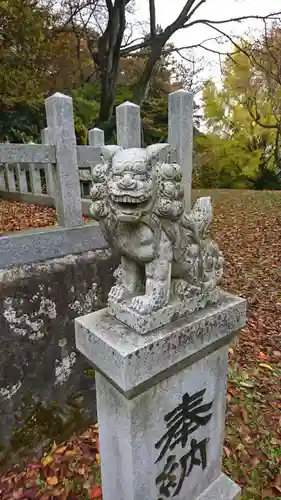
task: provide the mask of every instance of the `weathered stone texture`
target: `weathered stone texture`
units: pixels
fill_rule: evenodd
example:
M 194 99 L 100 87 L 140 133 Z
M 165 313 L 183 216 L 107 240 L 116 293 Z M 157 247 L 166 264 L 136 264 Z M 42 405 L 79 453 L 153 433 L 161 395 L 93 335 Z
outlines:
M 16 267 L 1 271 L 0 280 L 0 363 L 1 370 L 0 387 L 0 442 L 5 445 L 9 444 L 14 428 L 21 429 L 36 405 L 50 406 L 54 401 L 58 408 L 62 408 L 66 401 L 82 393 L 83 399 L 84 417 L 95 420 L 95 396 L 93 372 L 75 348 L 74 329 L 74 318 L 104 307 L 108 291 L 112 284 L 112 274 L 118 260 L 107 250 L 97 250 L 78 256 L 70 256 L 41 263 Z M 17 448 L 14 436 L 12 445 Z M 31 442 L 29 451 L 33 453 Z M 65 438 L 63 434 L 56 439 Z M 17 460 L 15 453 L 13 459 Z
M 161 500 L 165 497 L 172 497 L 178 500 L 195 500 L 214 499 L 235 500 L 240 489 L 221 473 L 221 459 L 223 442 L 228 364 L 228 344 L 235 334 L 245 323 L 246 301 L 222 291 L 222 302 L 166 325 L 146 335 L 142 335 L 111 317 L 106 309 L 76 319 L 76 346 L 97 369 L 96 382 L 103 491 L 103 500 Z

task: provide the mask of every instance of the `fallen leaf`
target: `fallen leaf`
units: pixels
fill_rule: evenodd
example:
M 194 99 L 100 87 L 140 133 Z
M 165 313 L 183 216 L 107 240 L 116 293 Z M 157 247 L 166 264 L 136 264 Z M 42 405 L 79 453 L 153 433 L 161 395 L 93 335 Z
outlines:
M 86 468 L 84 467 L 82 467 L 77 470 L 78 474 L 79 474 L 83 476 L 84 476 L 86 472 Z
M 58 454 L 64 454 L 64 453 L 67 449 L 67 445 L 63 445 L 65 446 L 61 446 L 55 449 L 55 453 Z
M 260 461 L 258 457 L 253 457 L 250 463 L 251 463 L 251 468 L 253 469 L 257 467 L 260 463 Z
M 239 391 L 235 388 L 233 387 L 229 387 L 228 389 L 228 393 L 230 393 L 233 397 L 237 397 L 236 398 L 241 396 L 241 391 Z
M 58 480 L 57 476 L 49 476 L 51 477 L 47 477 L 46 481 L 48 485 L 55 486 L 58 484 Z
M 42 465 L 45 467 L 53 462 L 53 457 L 51 455 L 47 455 L 43 457 L 41 461 Z
M 243 407 L 242 406 L 241 411 L 243 420 L 245 424 L 248 424 L 249 418 L 248 420 L 248 415 L 247 410 Z
M 67 450 L 64 455 L 67 456 L 73 456 L 77 455 L 76 451 L 74 450 Z
M 231 454 L 231 450 L 226 446 L 223 447 L 224 452 L 227 457 L 228 458 L 229 458 Z
M 269 370 L 274 371 L 271 365 L 263 363 L 260 363 L 259 366 L 263 368 L 265 368 Z
M 258 354 L 258 358 L 261 359 L 267 360 L 269 359 L 268 355 L 264 354 L 266 353 L 261 352 Z
M 92 500 L 100 498 L 102 494 L 102 491 L 100 487 L 95 487 L 91 489 L 90 494 L 90 499 Z
M 252 388 L 256 385 L 253 382 L 249 381 L 242 381 L 244 382 L 240 382 L 239 385 L 246 388 Z
M 262 492 L 261 498 L 263 499 L 268 498 L 272 498 L 273 500 L 275 496 L 276 496 L 274 491 L 273 488 L 265 488 L 267 489 L 263 489 Z
M 278 473 L 278 475 L 275 479 L 274 484 L 275 490 L 276 488 L 278 492 L 281 493 L 281 471 L 279 475 Z

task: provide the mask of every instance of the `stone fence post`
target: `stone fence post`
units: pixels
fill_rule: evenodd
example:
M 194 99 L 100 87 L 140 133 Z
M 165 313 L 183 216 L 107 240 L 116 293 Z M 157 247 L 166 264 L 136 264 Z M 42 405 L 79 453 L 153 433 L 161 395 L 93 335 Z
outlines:
M 82 214 L 80 188 L 76 144 L 72 98 L 59 93 L 57 93 L 45 100 L 49 141 L 50 144 L 55 146 L 56 150 L 56 167 L 55 165 L 56 179 L 55 183 L 56 191 L 56 205 L 58 221 L 58 225 L 65 227 L 73 227 L 82 225 Z
M 117 141 L 118 145 L 124 148 L 141 148 L 141 128 L 140 107 L 132 102 L 125 102 L 117 107 L 116 109 Z
M 53 165 L 51 164 L 47 164 L 49 165 L 44 165 L 45 174 L 46 186 L 46 191 L 49 196 L 55 197 L 56 195 L 55 185 L 54 181 L 55 177 L 55 170 Z M 50 145 L 49 138 L 48 128 L 47 127 L 41 130 L 41 143 L 45 145 Z
M 5 176 L 5 166 L 4 164 L 0 164 L 0 190 L 6 191 L 7 190 Z
M 100 146 L 104 146 L 104 132 L 102 129 L 96 128 L 92 128 L 94 129 L 89 130 L 88 135 L 88 141 L 90 146 L 96 146 L 94 147 Z
M 168 132 L 168 142 L 171 147 L 176 150 L 177 163 L 181 166 L 183 178 L 184 190 L 184 198 L 185 202 L 184 207 L 186 212 L 191 211 L 191 194 L 192 176 L 193 154 L 193 93 L 184 90 L 180 90 L 173 93 L 169 94 Z
M 27 177 L 26 178 L 27 169 L 20 164 L 18 162 L 16 165 L 16 176 L 19 188 L 19 192 L 24 194 L 28 192 Z
M 29 166 L 28 171 L 29 169 L 30 180 L 31 190 L 34 195 L 38 194 L 42 194 L 42 189 L 40 171 L 40 166 L 39 164 L 31 163 Z M 35 142 L 31 141 L 28 143 L 31 145 L 35 145 Z

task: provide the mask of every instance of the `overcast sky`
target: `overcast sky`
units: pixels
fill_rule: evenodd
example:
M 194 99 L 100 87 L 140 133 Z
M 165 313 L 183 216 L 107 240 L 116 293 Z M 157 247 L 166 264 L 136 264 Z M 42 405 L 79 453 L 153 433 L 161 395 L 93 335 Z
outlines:
M 199 8 L 196 14 L 196 18 L 206 18 L 212 20 L 217 20 L 246 15 L 264 15 L 273 12 L 281 11 L 281 4 L 280 0 L 267 0 L 266 2 L 257 0 L 206 0 L 206 3 Z M 208 38 L 217 36 L 218 34 L 203 24 L 198 24 L 193 27 L 180 31 L 173 37 L 172 41 L 179 46 L 193 45 L 199 43 Z M 156 4 L 156 8 L 157 24 L 165 27 L 175 19 L 180 12 L 186 0 L 155 0 Z M 250 31 L 253 35 L 255 32 L 257 36 L 263 25 L 261 21 L 248 20 L 241 23 L 236 23 L 219 26 L 229 34 L 242 35 Z M 198 57 L 203 55 L 206 59 L 205 76 L 212 76 L 215 80 L 219 79 L 220 74 L 218 57 L 205 51 L 196 49 L 195 54 Z M 138 19 L 149 20 L 149 4 L 148 0 L 137 0 L 137 13 Z M 218 48 L 215 42 L 208 42 L 206 45 L 213 48 Z M 218 50 L 222 50 L 221 46 Z

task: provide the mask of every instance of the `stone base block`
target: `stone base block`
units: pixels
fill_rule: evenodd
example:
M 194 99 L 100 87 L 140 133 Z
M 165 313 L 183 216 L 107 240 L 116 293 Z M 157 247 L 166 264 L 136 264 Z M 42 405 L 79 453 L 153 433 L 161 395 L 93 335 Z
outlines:
M 145 335 L 141 335 L 123 323 L 117 320 L 108 314 L 108 309 L 104 309 L 76 319 L 76 345 L 78 350 L 87 357 L 94 367 L 108 378 L 122 391 L 129 397 L 164 378 L 173 373 L 194 362 L 199 358 L 205 356 L 211 351 L 230 342 L 233 332 L 243 327 L 245 323 L 246 304 L 245 300 L 224 292 L 221 303 L 217 306 L 210 306 L 204 309 L 156 330 Z
M 235 500 L 239 498 L 241 494 L 241 490 L 239 486 L 234 483 L 229 477 L 222 473 L 217 480 L 212 483 L 198 498 L 198 500 Z
M 214 304 L 218 302 L 220 297 L 220 293 L 218 289 L 210 296 L 203 295 L 194 297 L 184 301 L 177 301 L 149 314 L 143 315 L 131 309 L 130 306 L 131 301 L 123 302 L 122 303 L 114 302 L 109 303 L 108 310 L 108 314 L 112 316 L 123 323 L 132 328 L 138 333 L 143 335 L 153 331 L 161 327 L 202 309 L 206 307 L 207 303 Z

